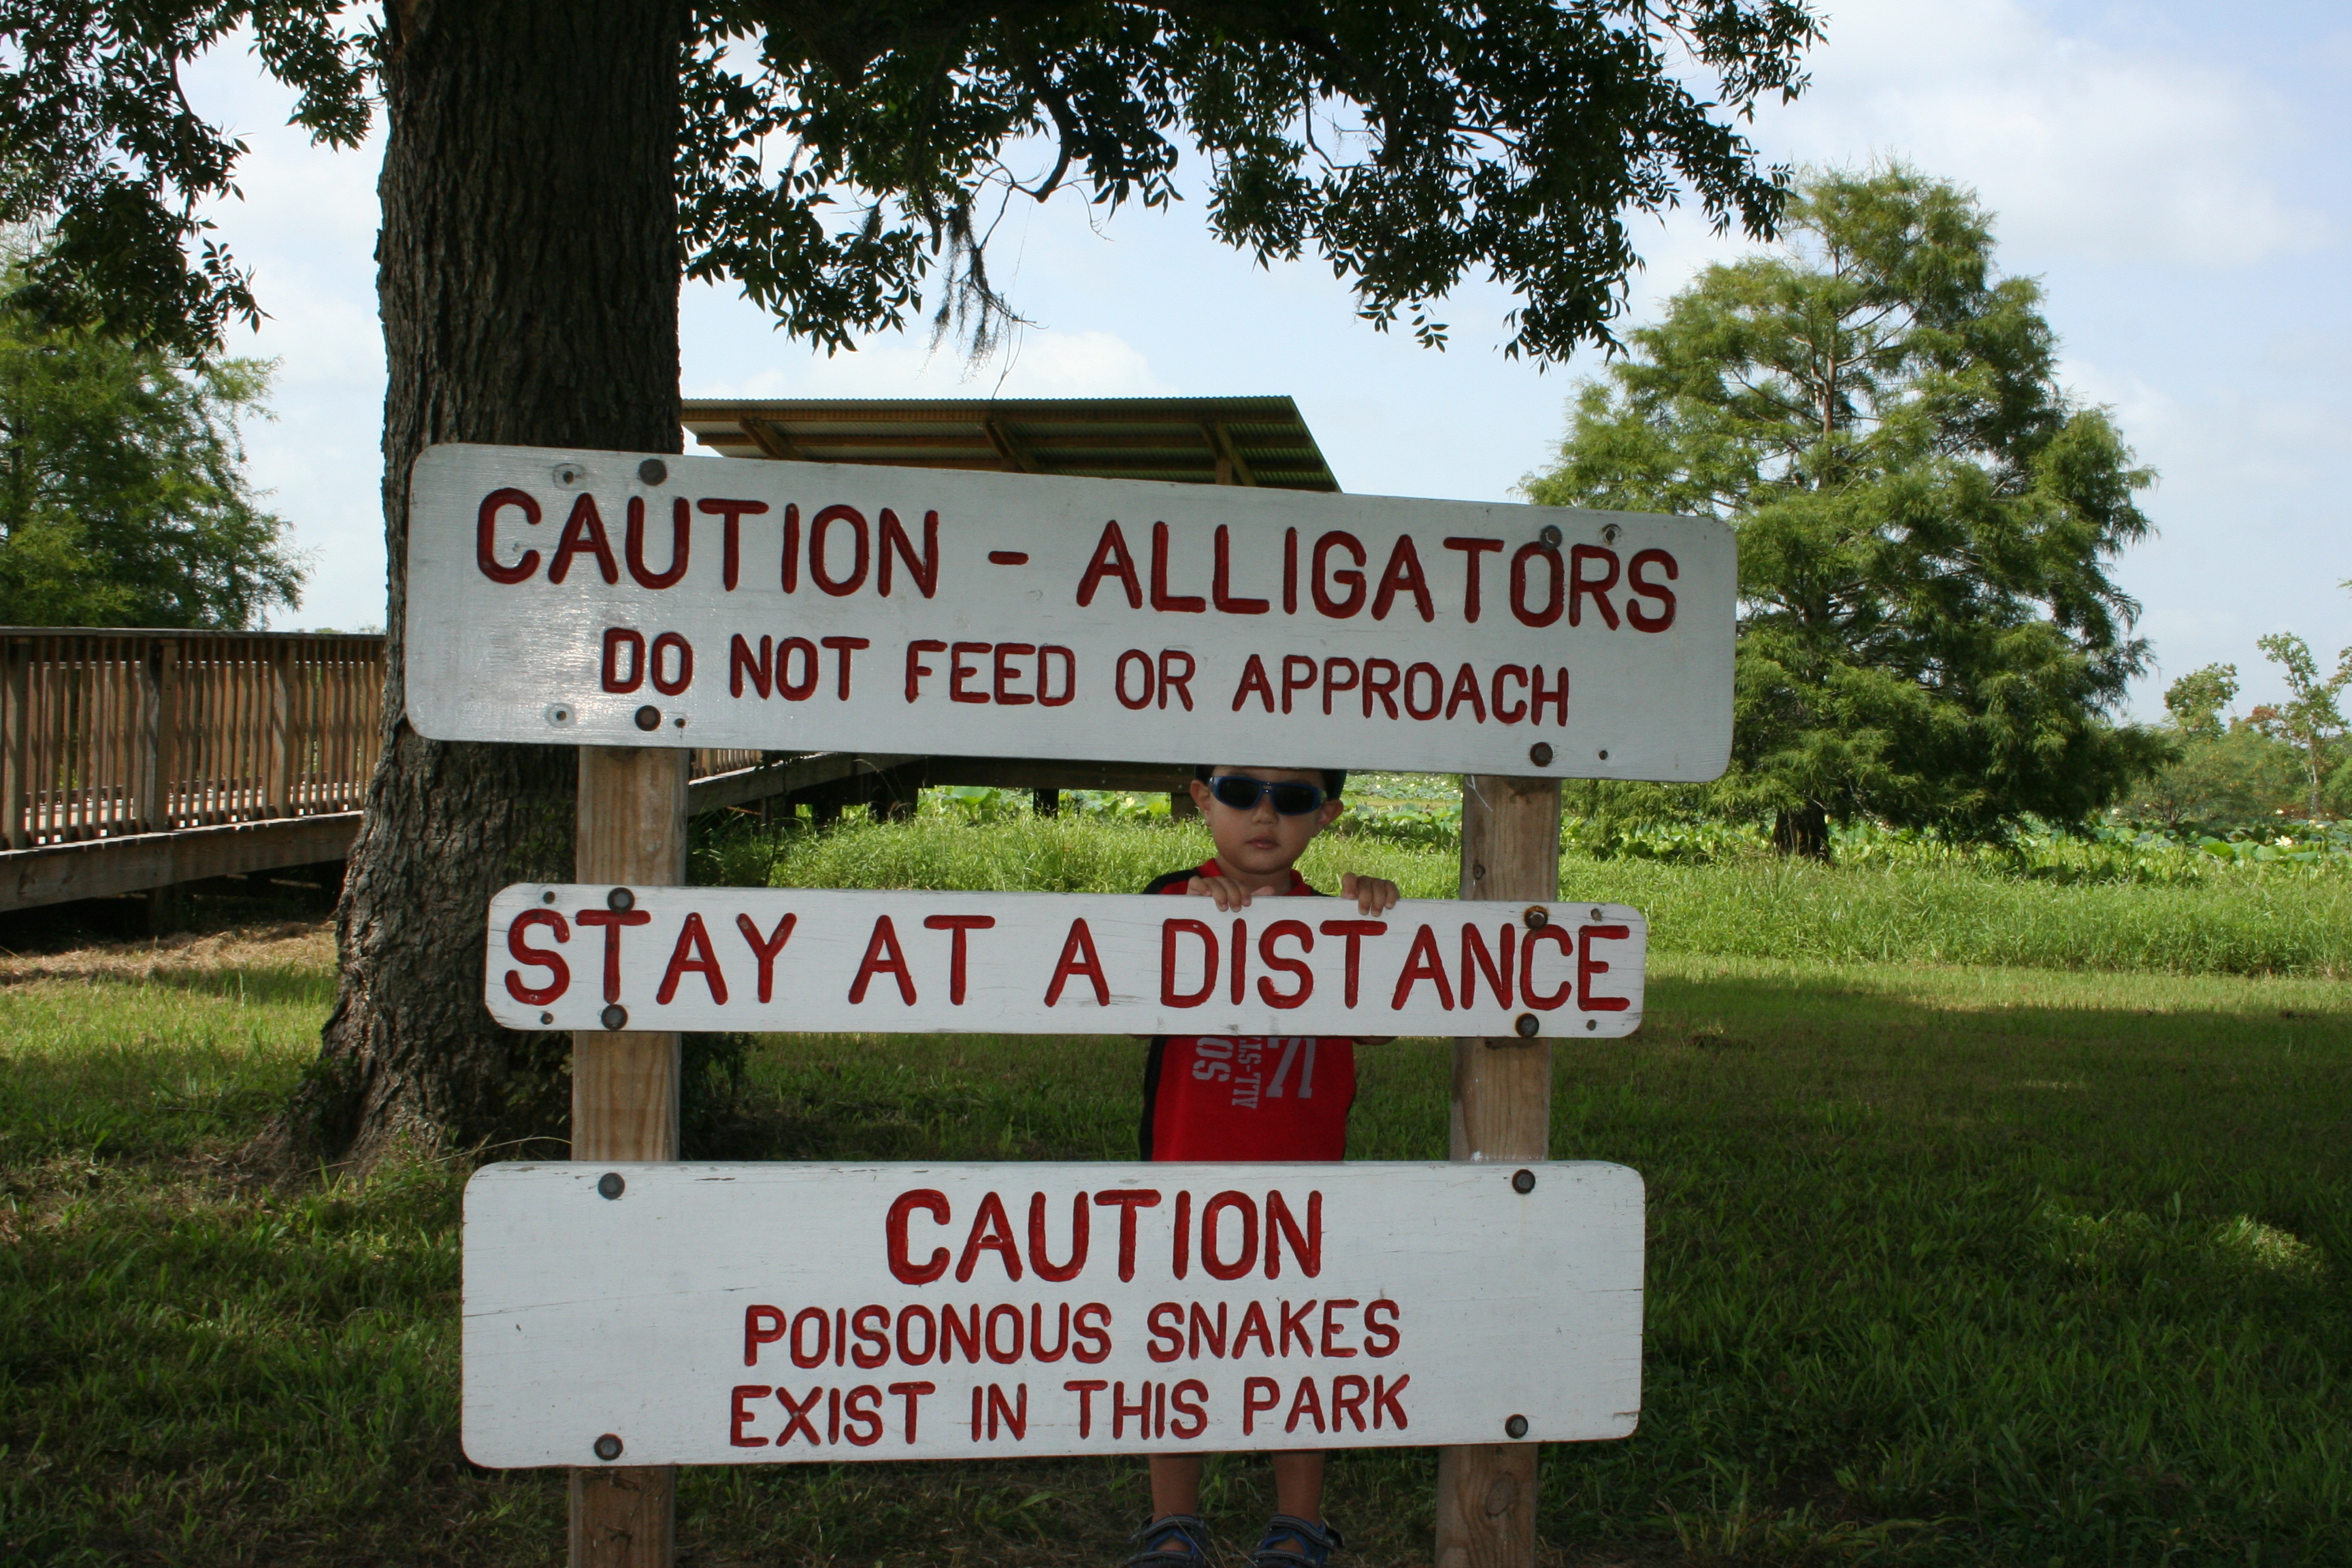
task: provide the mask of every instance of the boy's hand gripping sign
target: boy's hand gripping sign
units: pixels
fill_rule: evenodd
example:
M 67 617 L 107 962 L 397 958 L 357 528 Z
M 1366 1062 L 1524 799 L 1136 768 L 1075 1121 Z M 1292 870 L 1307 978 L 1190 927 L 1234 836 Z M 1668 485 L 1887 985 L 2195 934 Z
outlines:
M 1638 1419 L 1643 1244 L 1643 1186 L 1634 1171 L 1608 1163 L 814 1165 L 811 1164 L 490 1164 L 471 1178 L 465 1201 L 463 1443 L 475 1463 L 497 1467 L 799 1462 L 1589 1440 L 1629 1436 Z
M 1201 762 L 1681 781 L 1713 779 L 1729 757 L 1737 567 L 1732 531 L 1711 520 L 1536 507 L 928 469 L 452 445 L 431 447 L 415 461 L 408 531 L 406 715 L 421 734 L 450 741 L 769 749 L 888 749 L 963 756 Z
M 1643 1011 L 1646 924 L 1622 904 L 1407 900 L 1372 920 L 1341 899 L 1263 899 L 1228 914 L 1206 899 L 1129 896 L 522 885 L 503 889 L 490 906 L 486 999 L 496 1019 L 513 1029 L 1182 1034 L 1256 1037 L 1310 1050 L 1315 1036 L 1621 1037 L 1637 1028 Z M 1294 1092 L 1313 1063 L 1265 1051 L 1266 1093 Z

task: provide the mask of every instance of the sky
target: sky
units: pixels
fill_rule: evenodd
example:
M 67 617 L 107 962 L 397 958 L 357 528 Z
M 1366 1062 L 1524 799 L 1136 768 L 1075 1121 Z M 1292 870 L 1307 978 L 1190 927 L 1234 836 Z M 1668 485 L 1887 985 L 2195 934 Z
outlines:
M 1851 166 L 1891 157 L 1976 190 L 1996 216 L 2001 269 L 2041 279 L 2073 395 L 2108 408 L 2158 483 L 2141 501 L 2158 531 L 2116 563 L 2155 658 L 2128 703 L 2135 717 L 2158 719 L 2168 681 L 2210 662 L 2235 663 L 2244 689 L 2237 710 L 2284 693 L 2255 639 L 2293 630 L 2332 660 L 2352 638 L 2352 542 L 2339 477 L 2352 459 L 2352 177 L 2335 151 L 2352 97 L 2352 7 L 2304 0 L 2245 6 L 2148 0 L 2126 5 L 1990 0 L 1825 0 L 1828 40 L 1811 56 L 1812 87 L 1795 104 L 1761 107 L 1749 132 L 1768 161 Z M 1029 322 L 996 358 L 976 365 L 918 334 L 879 337 L 830 360 L 786 339 L 730 289 L 689 284 L 682 295 L 682 387 L 687 396 L 1104 396 L 1290 394 L 1348 491 L 1500 501 L 1551 456 L 1576 382 L 1602 369 L 1596 353 L 1547 369 L 1503 356 L 1505 292 L 1474 284 L 1444 303 L 1452 346 L 1438 353 L 1356 320 L 1345 288 L 1312 261 L 1265 269 L 1208 237 L 1197 199 L 1165 214 L 1124 210 L 1106 222 L 1076 199 L 1013 208 L 991 246 L 991 272 Z M 192 100 L 248 141 L 238 198 L 215 209 L 219 237 L 253 271 L 268 321 L 230 348 L 278 361 L 273 419 L 248 429 L 251 471 L 312 562 L 305 601 L 272 625 L 356 628 L 385 618 L 378 439 L 384 368 L 373 287 L 379 141 L 345 154 L 315 148 L 285 123 L 291 99 L 234 47 L 214 54 L 186 78 Z M 1646 321 L 1701 267 L 1748 248 L 1682 212 L 1635 223 L 1638 273 L 1626 323 Z

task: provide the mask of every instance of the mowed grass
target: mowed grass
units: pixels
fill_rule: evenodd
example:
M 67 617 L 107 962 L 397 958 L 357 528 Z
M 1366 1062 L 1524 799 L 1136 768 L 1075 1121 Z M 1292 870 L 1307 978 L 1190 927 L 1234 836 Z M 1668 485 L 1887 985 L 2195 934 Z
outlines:
M 2325 1564 L 2352 1560 L 2351 1310 L 2343 1267 L 2352 1247 L 2352 998 L 2328 981 L 1776 961 L 1665 953 L 1655 961 L 1647 1023 L 1633 1040 L 1556 1047 L 1555 1155 L 1624 1162 L 1647 1180 L 1651 1221 L 1644 1419 L 1632 1440 L 1548 1451 L 1540 1518 L 1549 1562 Z M 221 1163 L 308 1064 L 331 988 L 315 941 L 174 963 L 0 972 L 0 1562 L 550 1565 L 562 1559 L 563 1478 L 473 1471 L 457 1447 L 457 1164 L 419 1163 L 352 1178 L 255 1186 Z M 771 1158 L 1129 1158 L 1141 1047 L 1123 1039 L 781 1037 L 756 1041 L 740 1084 L 694 1132 L 704 1152 Z M 1114 1563 L 1147 1499 L 1134 1461 L 706 1468 L 684 1474 L 679 1539 L 688 1564 Z M 1370 1565 L 1428 1562 L 1434 1459 L 1406 1450 L 1338 1458 L 1329 1509 Z M 1352 1152 L 1369 1159 L 1442 1155 L 1450 1045 L 1408 1040 L 1366 1053 Z M 1208 1506 L 1237 1559 L 1269 1505 L 1262 1463 L 1234 1459 L 1214 1468 Z
M 1767 858 L 1695 866 L 1569 856 L 1561 864 L 1562 897 L 1630 903 L 1645 912 L 1657 951 L 1852 963 L 1935 963 L 2352 978 L 2352 876 L 2292 869 L 2229 871 L 2200 886 L 2144 886 L 2126 881 L 2069 883 L 1987 874 L 1962 865 L 1892 868 L 1796 863 Z M 908 824 L 851 824 L 825 832 L 721 833 L 698 855 L 698 880 L 786 886 L 1111 892 L 1138 890 L 1156 873 L 1202 862 L 1213 849 L 1199 824 L 1022 816 L 974 826 L 929 816 Z M 1459 884 L 1459 851 L 1451 846 L 1397 843 L 1370 833 L 1319 837 L 1300 868 L 1318 887 L 1336 891 L 1343 870 L 1390 878 L 1410 897 L 1454 897 Z

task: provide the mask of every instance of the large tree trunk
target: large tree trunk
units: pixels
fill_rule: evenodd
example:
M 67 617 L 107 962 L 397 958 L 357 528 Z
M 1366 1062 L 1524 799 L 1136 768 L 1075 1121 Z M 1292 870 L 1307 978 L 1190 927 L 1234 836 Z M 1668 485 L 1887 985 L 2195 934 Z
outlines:
M 1828 861 L 1831 858 L 1826 809 L 1818 802 L 1809 801 L 1801 807 L 1777 812 L 1773 834 L 1774 846 L 1780 854 Z
M 572 748 L 448 744 L 422 740 L 404 720 L 404 552 L 410 464 L 429 443 L 462 441 L 677 452 L 680 440 L 677 318 L 679 272 L 674 173 L 686 5 L 639 0 L 395 0 L 386 7 L 388 142 L 382 177 L 379 295 L 388 357 L 383 490 L 389 559 L 387 726 L 336 920 L 341 979 L 318 1068 L 264 1147 L 296 1159 L 365 1159 L 398 1142 L 470 1145 L 565 1131 L 568 1036 L 509 1033 L 490 1022 L 482 1001 L 487 900 L 509 880 L 570 879 L 577 766 Z

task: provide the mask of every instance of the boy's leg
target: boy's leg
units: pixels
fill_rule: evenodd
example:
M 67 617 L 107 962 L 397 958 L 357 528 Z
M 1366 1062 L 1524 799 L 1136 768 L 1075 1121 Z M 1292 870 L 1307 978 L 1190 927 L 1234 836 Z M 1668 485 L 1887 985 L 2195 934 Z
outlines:
M 1155 1520 L 1171 1515 L 1198 1515 L 1200 1511 L 1200 1489 L 1204 1468 L 1204 1457 L 1196 1454 L 1154 1455 L 1148 1458 L 1152 1502 L 1152 1515 Z
M 1326 1456 L 1322 1451 L 1287 1451 L 1270 1454 L 1276 1491 L 1276 1512 L 1313 1522 L 1319 1522 Z

